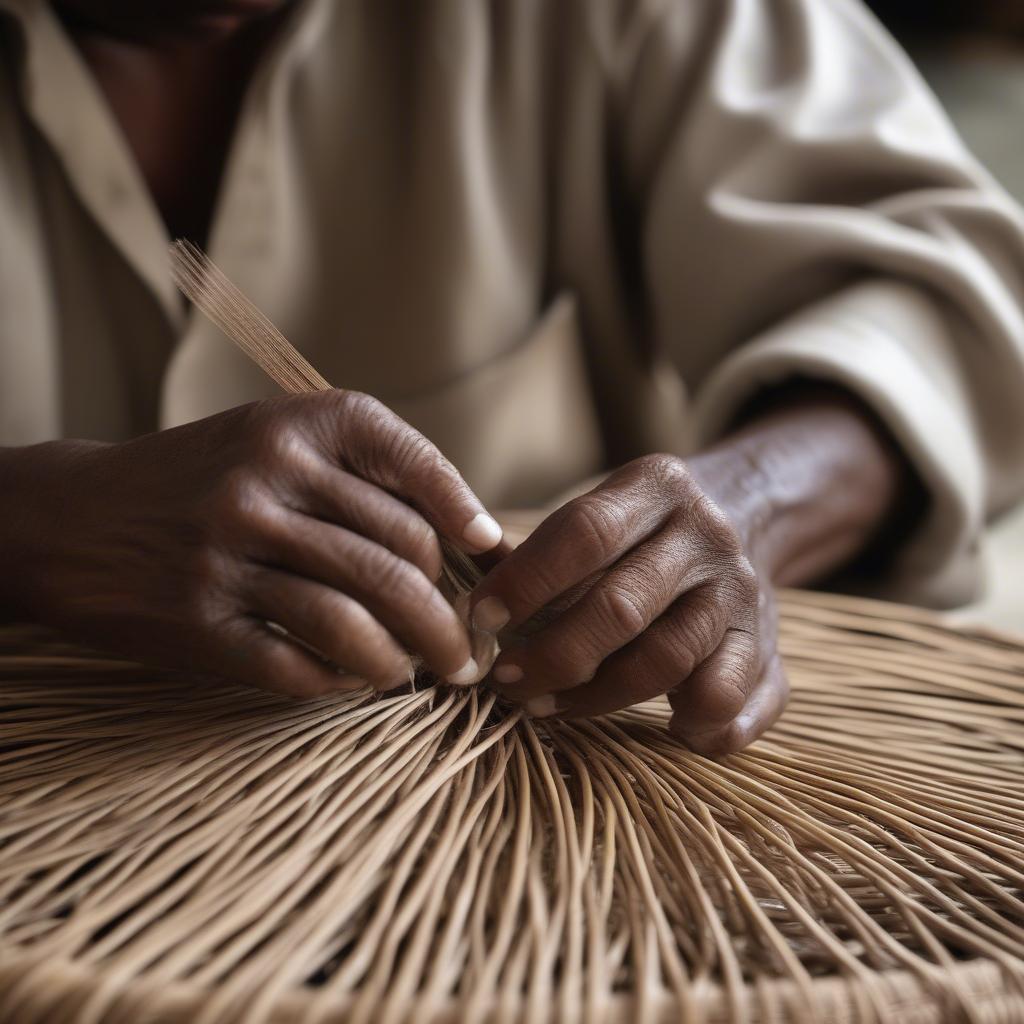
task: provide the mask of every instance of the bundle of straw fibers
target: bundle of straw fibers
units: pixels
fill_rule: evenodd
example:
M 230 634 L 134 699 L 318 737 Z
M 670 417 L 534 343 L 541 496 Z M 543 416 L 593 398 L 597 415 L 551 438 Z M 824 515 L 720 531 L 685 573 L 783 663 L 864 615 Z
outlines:
M 239 687 L 216 690 L 71 650 L 24 631 L 0 633 L 0 1022 L 26 1022 L 509 1022 L 1024 1021 L 1024 648 L 1011 641 L 957 631 L 918 610 L 819 595 L 791 594 L 784 600 L 783 647 L 795 693 L 781 725 L 750 750 L 717 763 L 690 754 L 664 732 L 668 706 L 658 701 L 599 720 L 530 722 L 483 690 L 438 689 L 295 702 Z

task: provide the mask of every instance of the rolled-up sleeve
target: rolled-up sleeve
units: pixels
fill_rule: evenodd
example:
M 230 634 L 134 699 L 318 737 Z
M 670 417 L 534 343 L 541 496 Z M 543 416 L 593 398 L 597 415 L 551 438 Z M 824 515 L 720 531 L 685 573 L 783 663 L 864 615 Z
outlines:
M 946 606 L 969 599 L 979 587 L 980 539 L 986 520 L 1019 499 L 1024 490 L 1024 225 L 1019 209 L 967 153 L 912 65 L 865 9 L 852 0 L 673 0 L 660 5 L 621 84 L 625 173 L 637 199 L 646 317 L 654 345 L 676 364 L 693 393 L 697 437 L 705 444 L 718 437 L 755 393 L 795 377 L 825 379 L 848 387 L 873 409 L 913 464 L 930 497 L 925 517 L 878 586 L 892 596 Z

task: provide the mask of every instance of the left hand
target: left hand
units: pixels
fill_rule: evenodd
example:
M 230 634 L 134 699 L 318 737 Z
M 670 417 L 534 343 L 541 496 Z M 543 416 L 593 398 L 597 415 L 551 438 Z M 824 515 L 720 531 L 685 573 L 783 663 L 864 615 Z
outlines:
M 655 454 L 630 462 L 592 490 L 555 511 L 478 585 L 471 598 L 475 626 L 514 629 L 543 610 L 547 623 L 517 646 L 504 650 L 493 667 L 491 681 L 503 695 L 524 702 L 533 715 L 598 716 L 666 693 L 673 710 L 669 729 L 696 752 L 715 756 L 742 749 L 773 723 L 785 705 L 789 687 L 776 648 L 775 600 L 771 585 L 751 562 L 751 543 L 744 526 L 720 507 L 682 459 Z

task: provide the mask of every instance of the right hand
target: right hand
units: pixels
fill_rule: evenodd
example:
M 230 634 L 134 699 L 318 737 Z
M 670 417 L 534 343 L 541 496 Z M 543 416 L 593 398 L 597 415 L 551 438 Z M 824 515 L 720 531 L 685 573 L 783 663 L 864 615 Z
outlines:
M 470 554 L 496 548 L 501 531 L 456 470 L 429 441 L 372 397 L 355 392 L 329 391 L 260 401 L 195 423 L 116 444 L 67 440 L 0 452 L 0 561 L 10 566 L 0 581 L 0 601 L 17 614 L 59 628 L 76 639 L 147 662 L 240 681 L 300 697 L 369 685 L 384 689 L 410 681 L 413 652 L 438 676 L 465 683 L 477 677 L 467 630 L 436 585 L 441 567 L 440 534 Z M 270 620 L 329 659 L 334 668 L 266 626 Z

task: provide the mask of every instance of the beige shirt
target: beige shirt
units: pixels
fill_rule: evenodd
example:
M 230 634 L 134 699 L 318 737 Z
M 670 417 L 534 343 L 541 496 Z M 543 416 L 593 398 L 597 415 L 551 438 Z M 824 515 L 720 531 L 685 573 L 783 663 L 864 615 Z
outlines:
M 1024 489 L 1024 224 L 1019 210 L 968 155 L 906 58 L 855 0 L 309 0 L 299 5 L 251 84 L 229 158 L 210 241 L 211 255 L 335 384 L 374 393 L 438 443 L 492 507 L 545 501 L 587 474 L 650 450 L 687 452 L 724 430 L 734 410 L 755 391 L 794 374 L 839 381 L 871 402 L 914 462 L 933 497 L 927 521 L 899 557 L 889 593 L 949 604 L 976 589 L 982 524 Z M 186 314 L 169 281 L 165 230 L 104 97 L 46 2 L 0 0 L 0 443 L 23 444 L 60 435 L 118 439 L 192 419 L 274 392 L 275 388 L 200 316 Z

